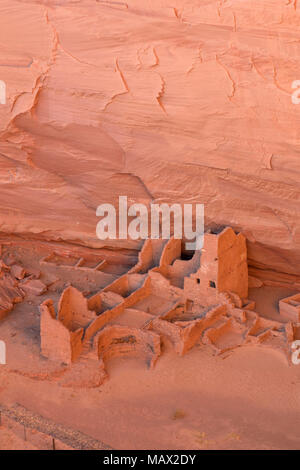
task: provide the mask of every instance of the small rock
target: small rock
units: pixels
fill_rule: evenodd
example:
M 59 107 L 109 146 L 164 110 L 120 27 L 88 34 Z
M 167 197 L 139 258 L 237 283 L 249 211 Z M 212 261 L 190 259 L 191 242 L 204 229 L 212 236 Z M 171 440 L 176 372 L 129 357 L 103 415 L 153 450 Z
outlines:
M 40 278 L 41 274 L 41 271 L 37 269 L 33 268 L 29 268 L 28 270 L 27 268 L 27 274 L 29 274 L 30 278 L 36 278 L 36 279 Z
M 0 260 L 0 271 L 9 271 L 9 269 L 10 269 L 8 265 L 5 264 L 3 260 Z
M 11 266 L 11 273 L 15 278 L 20 280 L 24 278 L 26 273 L 25 269 L 22 266 L 14 264 L 14 265 Z
M 22 289 L 26 291 L 29 294 L 38 295 L 36 296 L 41 295 L 46 292 L 47 288 L 45 284 L 42 281 L 38 280 L 30 280 L 22 285 Z
M 10 266 L 16 263 L 16 260 L 13 254 L 9 253 L 8 253 L 4 255 L 4 258 L 3 258 L 6 265 Z

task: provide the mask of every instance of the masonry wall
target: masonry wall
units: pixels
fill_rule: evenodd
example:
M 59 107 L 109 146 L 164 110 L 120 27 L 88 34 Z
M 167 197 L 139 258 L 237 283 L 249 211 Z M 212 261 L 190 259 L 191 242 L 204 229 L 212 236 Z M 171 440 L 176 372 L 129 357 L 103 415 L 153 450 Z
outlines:
M 231 291 L 237 294 L 242 298 L 248 298 L 248 272 L 246 239 L 241 233 L 234 237 L 230 237 L 228 231 L 220 238 L 218 250 L 218 257 L 219 261 L 218 266 L 218 279 L 217 284 L 219 292 Z
M 184 279 L 184 294 L 186 299 L 191 299 L 196 303 L 203 306 L 207 306 L 218 302 L 218 293 L 226 291 L 231 291 L 237 294 L 242 298 L 247 298 L 248 294 L 248 277 L 247 250 L 245 237 L 242 234 L 236 235 L 232 229 L 228 227 L 219 234 L 205 233 L 204 238 L 204 245 L 201 256 L 201 265 L 198 271 L 190 276 Z

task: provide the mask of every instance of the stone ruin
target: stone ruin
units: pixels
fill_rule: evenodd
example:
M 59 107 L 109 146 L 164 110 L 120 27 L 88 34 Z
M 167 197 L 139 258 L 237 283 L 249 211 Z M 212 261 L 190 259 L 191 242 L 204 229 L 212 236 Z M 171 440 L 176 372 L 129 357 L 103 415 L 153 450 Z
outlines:
M 197 271 L 184 279 L 184 291 L 186 299 L 192 300 L 195 304 L 204 305 L 209 305 L 218 301 L 218 295 L 223 292 L 232 292 L 236 294 L 241 298 L 246 298 L 248 295 L 248 276 L 247 253 L 246 242 L 245 237 L 241 234 L 236 235 L 232 229 L 227 228 L 218 235 L 210 233 L 205 234 L 204 248 L 202 251 L 200 268 Z
M 149 367 L 153 367 L 161 354 L 161 343 L 168 342 L 178 355 L 186 354 L 196 343 L 210 345 L 218 355 L 247 344 L 254 344 L 280 348 L 289 358 L 292 343 L 298 336 L 297 324 L 300 313 L 300 294 L 280 301 L 280 312 L 290 322 L 279 322 L 267 319 L 255 311 L 255 302 L 248 300 L 248 276 L 246 240 L 242 234 L 237 234 L 229 226 L 219 233 L 205 232 L 203 250 L 195 252 L 191 259 L 181 259 L 181 241 L 173 238 L 169 240 L 146 240 L 135 266 L 102 289 L 87 298 L 73 286 L 67 287 L 62 294 L 56 312 L 52 299 L 45 300 L 40 306 L 41 318 L 40 322 L 41 350 L 43 356 L 66 364 L 91 362 L 103 372 L 102 379 L 107 377 L 105 365 L 111 357 L 131 355 L 143 357 Z
M 40 303 L 40 340 L 42 357 L 66 365 L 70 373 L 74 368 L 80 370 L 80 383 L 95 383 L 95 379 L 89 380 L 96 373 L 96 383 L 100 385 L 107 376 L 107 363 L 112 357 L 125 356 L 135 356 L 143 359 L 149 367 L 154 367 L 163 350 L 162 345 L 167 344 L 179 355 L 183 355 L 197 344 L 208 345 L 219 355 L 244 345 L 254 344 L 281 349 L 290 360 L 293 341 L 300 339 L 300 293 L 278 301 L 282 322 L 268 319 L 256 310 L 255 302 L 248 299 L 248 281 L 247 250 L 245 237 L 228 227 L 218 233 L 205 232 L 203 249 L 194 253 L 189 259 L 182 255 L 181 240 L 146 240 L 139 254 L 137 263 L 128 269 L 112 268 L 104 257 L 96 262 L 74 257 L 67 253 L 62 257 L 53 253 L 41 259 L 40 266 L 48 272 L 50 281 L 45 284 L 40 278 L 39 270 L 26 270 L 13 258 L 5 257 L 1 260 L 0 279 L 0 319 L 4 318 L 15 306 L 29 296 L 45 295 L 57 274 L 71 281 L 71 285 L 60 284 L 62 293 L 57 303 L 50 296 Z M 81 292 L 82 275 L 92 291 Z M 72 383 L 73 377 L 66 374 L 66 383 Z

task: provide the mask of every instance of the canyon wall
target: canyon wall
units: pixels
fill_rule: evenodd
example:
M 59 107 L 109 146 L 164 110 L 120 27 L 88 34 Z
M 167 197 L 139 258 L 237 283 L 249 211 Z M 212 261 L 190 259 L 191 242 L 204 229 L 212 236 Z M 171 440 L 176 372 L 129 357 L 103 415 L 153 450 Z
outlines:
M 300 275 L 300 142 L 299 137 L 300 107 L 292 102 L 292 82 L 300 79 L 300 4 L 295 0 L 131 0 L 124 1 L 94 0 L 0 0 L 0 78 L 6 85 L 6 103 L 0 106 L 0 232 L 9 234 L 75 242 L 97 247 L 104 245 L 96 237 L 96 207 L 102 203 L 116 202 L 119 195 L 127 195 L 130 202 L 205 203 L 205 225 L 230 225 L 247 236 L 249 264 L 259 268 Z M 138 241 L 108 242 L 116 247 L 138 248 Z

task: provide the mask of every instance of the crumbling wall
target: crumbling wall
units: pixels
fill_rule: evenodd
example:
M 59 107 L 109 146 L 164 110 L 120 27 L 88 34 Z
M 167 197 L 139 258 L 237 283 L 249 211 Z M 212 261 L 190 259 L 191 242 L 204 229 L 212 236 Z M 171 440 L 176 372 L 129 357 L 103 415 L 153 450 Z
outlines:
M 146 239 L 148 240 L 145 240 L 144 244 L 138 256 L 138 261 L 136 265 L 128 272 L 130 273 L 146 273 L 152 268 L 155 266 L 154 254 L 153 249 L 153 243 L 154 241 L 150 239 Z
M 163 249 L 161 256 L 160 263 L 159 265 L 160 271 L 164 276 L 168 277 L 169 271 L 169 267 L 176 259 L 180 258 L 181 254 L 181 240 L 177 239 L 174 239 L 172 236 L 167 242 Z
M 139 329 L 115 325 L 111 326 L 108 326 L 96 335 L 93 344 L 97 351 L 99 360 L 106 362 L 113 357 L 127 355 L 136 355 L 144 357 L 144 358 L 151 369 L 154 366 L 161 352 L 160 343 L 160 336 L 150 331 L 143 331 Z
M 42 355 L 49 359 L 61 362 L 67 364 L 69 364 L 77 359 L 81 353 L 82 349 L 82 343 L 83 329 L 81 328 L 76 331 L 70 331 L 63 323 L 56 319 L 55 311 L 52 300 L 47 300 L 41 304 L 40 309 L 41 314 L 40 323 L 41 351 Z
M 248 298 L 248 272 L 246 239 L 240 232 L 237 236 L 229 226 L 222 232 L 218 238 L 219 243 L 218 246 L 218 276 L 217 283 L 219 292 L 231 291 L 237 294 L 242 298 Z
M 144 282 L 141 288 L 138 289 L 131 294 L 123 300 L 123 302 L 111 309 L 106 311 L 96 318 L 89 326 L 86 331 L 85 335 L 85 339 L 88 341 L 102 328 L 108 323 L 124 312 L 125 308 L 131 307 L 135 304 L 149 295 L 151 291 L 151 281 L 149 277 L 147 277 Z M 90 299 L 89 306 L 95 306 L 101 296 L 101 292 L 94 297 L 95 298 Z
M 96 285 L 100 289 L 104 288 L 115 280 L 116 276 L 109 272 L 103 272 L 102 269 L 104 269 L 108 266 L 105 260 L 100 261 L 99 264 L 95 263 L 95 267 L 85 267 L 84 265 L 87 261 L 83 258 L 76 257 L 75 259 L 67 252 L 65 256 L 54 252 L 40 260 L 40 267 L 46 269 L 49 274 L 60 279 L 69 279 L 72 283 L 73 287 L 81 288 L 83 276 L 86 280 L 86 284 L 87 288 L 94 289 Z
M 171 285 L 170 281 L 166 277 L 161 274 L 160 268 L 155 268 L 149 272 L 149 278 L 151 282 L 150 284 L 151 288 L 151 292 L 155 294 L 156 296 L 161 297 L 172 300 L 177 300 L 182 297 L 183 293 L 180 289 L 176 287 Z
M 200 265 L 201 252 L 200 250 L 196 250 L 193 256 L 190 260 L 186 260 L 176 259 L 173 264 L 169 266 L 168 271 L 168 276 L 172 284 L 183 289 L 184 285 L 184 278 L 189 276 L 194 273 L 199 269 Z
M 237 294 L 242 298 L 247 298 L 248 294 L 248 278 L 247 255 L 247 250 L 245 237 L 241 234 L 236 235 L 230 227 L 228 227 L 218 234 L 208 233 L 204 233 L 204 244 L 201 256 L 201 265 L 197 272 L 184 279 L 184 294 L 186 299 L 191 299 L 196 303 L 203 306 L 210 305 L 218 302 L 218 294 L 221 292 L 230 291 Z
M 88 301 L 80 291 L 70 285 L 69 287 L 65 289 L 61 297 L 59 302 L 58 313 L 58 320 L 71 331 L 75 331 L 79 328 L 84 328 L 90 323 L 96 319 L 96 313 L 88 309 Z
M 153 319 L 146 328 L 152 330 L 169 339 L 173 346 L 177 354 L 182 355 L 186 354 L 195 344 L 201 337 L 203 332 L 212 325 L 220 318 L 227 314 L 227 306 L 221 305 L 209 311 L 204 318 L 200 318 L 193 321 L 178 321 L 172 322 L 171 315 L 165 316 Z

